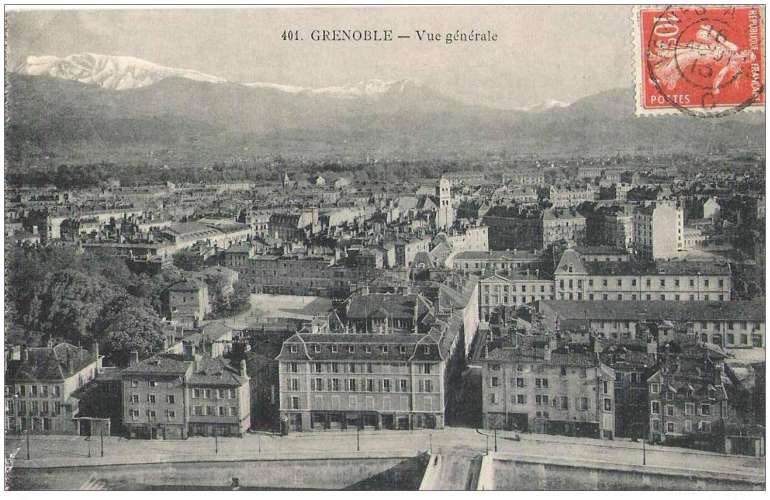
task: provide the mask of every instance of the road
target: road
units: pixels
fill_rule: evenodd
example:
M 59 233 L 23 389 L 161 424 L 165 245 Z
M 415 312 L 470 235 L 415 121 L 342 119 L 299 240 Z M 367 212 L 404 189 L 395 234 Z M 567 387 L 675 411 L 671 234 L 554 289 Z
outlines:
M 442 472 L 453 486 L 464 489 L 469 477 L 474 480 L 470 460 L 475 455 L 485 455 L 488 441 L 490 451 L 494 449 L 494 436 L 487 437 L 467 428 L 450 428 L 438 431 L 373 431 L 360 433 L 360 451 L 356 451 L 356 432 L 334 431 L 277 436 L 248 434 L 243 438 L 218 438 L 216 454 L 214 438 L 192 438 L 182 441 L 155 441 L 133 440 L 111 437 L 105 439 L 104 458 L 100 457 L 99 439 L 90 440 L 72 436 L 31 436 L 31 461 L 25 461 L 26 447 L 23 439 L 12 437 L 5 439 L 6 450 L 19 450 L 13 460 L 16 467 L 48 467 L 129 464 L 134 467 L 153 462 L 159 463 L 201 461 L 242 461 L 260 459 L 294 459 L 336 456 L 414 456 L 431 448 L 446 460 Z M 513 433 L 499 432 L 497 439 L 498 450 L 503 453 L 540 457 L 569 459 L 577 462 L 599 461 L 642 467 L 642 444 L 625 441 L 610 441 L 531 434 L 522 435 L 520 441 L 513 441 Z M 765 458 L 733 456 L 648 445 L 646 460 L 648 466 L 732 473 L 764 477 Z M 129 480 L 118 473 L 127 465 L 112 467 L 116 474 L 98 478 L 108 481 Z M 79 482 L 78 487 L 90 478 L 72 475 L 72 484 Z M 41 485 L 45 484 L 45 474 L 40 474 Z M 193 468 L 201 468 L 201 464 L 189 465 Z M 150 469 L 157 470 L 159 466 L 151 464 Z

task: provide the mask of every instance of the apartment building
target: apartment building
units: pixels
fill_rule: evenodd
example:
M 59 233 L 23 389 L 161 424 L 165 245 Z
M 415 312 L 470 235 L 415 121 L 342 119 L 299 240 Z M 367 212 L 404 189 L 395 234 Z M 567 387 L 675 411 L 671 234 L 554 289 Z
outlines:
M 22 346 L 6 351 L 5 376 L 5 433 L 15 433 L 24 432 L 46 434 L 79 434 L 79 400 L 75 392 L 94 379 L 101 369 L 102 358 L 95 344 L 91 351 L 63 342 L 56 344 L 50 343 L 45 347 L 30 347 Z
M 191 326 L 196 325 L 205 318 L 207 314 L 211 313 L 211 305 L 209 300 L 208 287 L 202 280 L 190 279 L 172 285 L 168 290 L 168 296 L 170 316 L 171 321 L 187 326 Z
M 634 219 L 634 249 L 637 256 L 642 259 L 654 260 L 676 257 L 678 252 L 684 250 L 684 210 L 670 202 L 662 202 L 655 205 L 637 209 Z
M 644 350 L 634 350 L 618 345 L 611 345 L 602 352 L 600 356 L 603 363 L 613 369 L 615 376 L 614 386 L 615 392 L 615 436 L 643 439 L 649 434 L 649 405 L 647 380 L 657 368 L 657 353 Z M 656 347 L 657 343 L 650 345 Z
M 426 238 L 413 238 L 411 239 L 399 239 L 394 242 L 395 249 L 396 265 L 410 268 L 417 254 L 421 252 L 430 252 L 430 239 Z
M 324 296 L 329 297 L 349 295 L 351 283 L 356 283 L 365 274 L 369 276 L 377 270 L 365 268 L 356 268 L 334 265 L 334 259 L 327 257 L 313 257 L 258 255 L 240 251 L 225 254 L 225 265 L 237 271 L 239 280 L 248 284 L 254 293 L 263 293 Z
M 503 276 L 495 274 L 483 277 L 479 281 L 479 315 L 487 322 L 494 311 L 501 307 L 511 307 L 515 308 L 520 306 L 534 303 L 543 300 L 552 300 L 554 296 L 554 282 L 550 279 L 540 279 L 536 273 L 523 272 L 516 272 Z
M 443 374 L 445 367 L 436 342 L 422 335 L 404 334 L 297 334 L 286 341 L 278 357 L 279 369 L 280 413 L 292 431 L 301 431 L 327 429 L 365 428 L 390 429 L 443 428 L 444 398 Z
M 481 275 L 491 271 L 497 274 L 504 275 L 527 269 L 536 269 L 540 263 L 542 254 L 538 251 L 531 251 L 514 249 L 509 251 L 471 251 L 461 252 L 455 255 L 453 259 L 452 266 L 456 271 L 470 274 Z
M 563 254 L 554 274 L 556 299 L 563 300 L 591 301 L 595 300 L 686 301 L 727 301 L 731 300 L 732 284 L 732 277 L 729 264 L 715 261 L 697 262 L 682 260 L 660 261 L 642 264 L 628 261 L 620 262 L 585 262 L 575 249 L 567 249 Z
M 689 435 L 698 441 L 710 442 L 716 451 L 721 451 L 723 444 L 721 437 L 725 422 L 729 419 L 728 394 L 722 381 L 723 366 L 725 355 L 718 347 L 692 342 L 681 346 L 681 351 L 675 355 L 663 355 L 660 360 L 660 367 L 647 381 L 649 389 L 649 439 L 654 442 L 668 442 Z
M 213 358 L 205 354 L 197 354 L 195 345 L 186 342 L 183 354 L 163 353 L 139 362 L 135 352 L 130 366 L 121 372 L 123 407 L 123 423 L 129 437 L 143 439 L 185 439 L 190 436 L 241 436 L 250 426 L 250 401 L 249 380 L 243 362 L 240 371 L 233 368 L 222 358 Z
M 640 337 L 646 330 L 644 324 L 655 323 L 660 324 L 655 330 L 663 330 L 665 322 L 673 326 L 679 325 L 679 330 L 693 338 L 719 346 L 729 352 L 734 350 L 766 347 L 765 326 L 765 300 L 720 302 L 716 301 L 610 301 L 580 302 L 565 300 L 544 300 L 537 305 L 548 328 L 565 330 L 573 326 L 585 326 L 592 332 L 610 340 L 639 339 L 644 344 L 647 340 Z M 661 344 L 666 338 L 660 338 Z
M 564 208 L 575 207 L 585 202 L 593 202 L 599 199 L 599 191 L 597 187 L 588 183 L 587 185 L 559 186 L 550 186 L 548 193 L 548 198 L 554 208 Z
M 542 224 L 542 247 L 546 248 L 552 244 L 561 241 L 569 242 L 575 244 L 580 244 L 585 240 L 586 234 L 586 218 L 574 209 L 558 208 L 551 208 L 543 211 L 541 222 Z
M 596 352 L 572 352 L 565 346 L 558 348 L 555 336 L 527 336 L 512 334 L 487 344 L 477 361 L 482 365 L 483 427 L 489 429 L 503 429 L 610 439 L 614 437 L 614 385 L 615 375 L 613 370 L 601 362 Z

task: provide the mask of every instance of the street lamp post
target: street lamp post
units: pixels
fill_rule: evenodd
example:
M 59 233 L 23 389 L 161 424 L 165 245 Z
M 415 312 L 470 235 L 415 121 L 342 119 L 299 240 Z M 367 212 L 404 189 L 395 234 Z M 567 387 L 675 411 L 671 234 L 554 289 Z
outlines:
M 360 451 L 360 425 L 356 427 L 356 437 L 357 451 Z
M 216 427 L 214 427 L 213 431 L 214 435 L 215 447 L 215 454 L 218 454 L 218 435 L 216 431 Z
M 30 438 L 29 429 L 27 429 L 26 432 L 26 459 L 30 461 Z
M 494 432 L 494 451 L 496 452 L 498 451 L 497 434 L 497 430 L 495 427 Z
M 103 422 L 101 422 L 100 425 L 100 456 L 104 458 L 104 443 L 103 426 Z
M 432 433 L 429 433 L 429 451 L 432 455 Z

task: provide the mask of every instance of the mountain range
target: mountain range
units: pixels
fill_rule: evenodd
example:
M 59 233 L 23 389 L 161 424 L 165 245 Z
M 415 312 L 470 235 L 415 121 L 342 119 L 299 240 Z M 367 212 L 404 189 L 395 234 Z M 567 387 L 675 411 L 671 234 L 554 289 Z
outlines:
M 166 67 L 131 57 L 77 54 L 63 58 L 45 56 L 29 57 L 26 63 L 7 75 L 7 97 L 6 156 L 9 161 L 22 163 L 54 158 L 58 161 L 110 161 L 164 153 L 167 161 L 216 161 L 248 155 L 259 156 L 377 158 L 483 158 L 490 154 L 599 155 L 621 152 L 701 152 L 710 148 L 764 147 L 764 114 L 742 113 L 714 121 L 683 116 L 635 117 L 633 89 L 615 89 L 590 96 L 569 104 L 553 101 L 513 111 L 467 104 L 442 94 L 414 79 L 387 81 L 373 79 L 339 87 L 312 88 L 260 82 L 237 83 L 196 71 Z

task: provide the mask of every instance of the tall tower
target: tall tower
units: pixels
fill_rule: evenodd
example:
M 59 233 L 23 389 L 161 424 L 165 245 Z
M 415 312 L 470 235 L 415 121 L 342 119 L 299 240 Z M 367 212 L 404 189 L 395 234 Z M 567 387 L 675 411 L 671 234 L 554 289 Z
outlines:
M 454 222 L 454 211 L 452 206 L 451 185 L 450 181 L 446 178 L 442 176 L 439 181 L 438 190 L 439 204 L 437 216 L 437 227 L 445 230 L 450 228 Z

